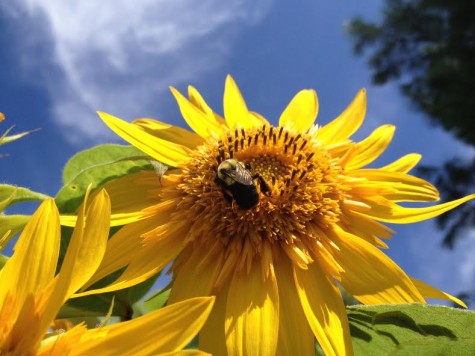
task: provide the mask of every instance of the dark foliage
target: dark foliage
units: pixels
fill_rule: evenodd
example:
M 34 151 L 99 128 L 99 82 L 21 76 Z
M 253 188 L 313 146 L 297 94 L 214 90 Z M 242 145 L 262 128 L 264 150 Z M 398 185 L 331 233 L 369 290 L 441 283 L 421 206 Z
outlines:
M 475 1 L 471 0 L 448 1 L 436 0 L 387 0 L 384 10 L 382 23 L 377 24 L 369 23 L 360 18 L 353 19 L 349 26 L 349 31 L 354 40 L 355 53 L 362 55 L 369 50 L 369 65 L 372 70 L 373 81 L 377 84 L 383 84 L 395 79 L 400 83 L 402 91 L 418 109 L 426 113 L 432 122 L 441 126 L 469 145 L 475 145 Z M 443 201 L 454 199 L 475 192 L 475 159 L 469 162 L 455 159 L 446 163 L 441 167 L 425 167 L 420 171 L 440 188 Z M 451 248 L 464 231 L 475 226 L 475 209 L 472 204 L 467 204 L 439 217 L 437 222 L 446 232 L 444 246 Z

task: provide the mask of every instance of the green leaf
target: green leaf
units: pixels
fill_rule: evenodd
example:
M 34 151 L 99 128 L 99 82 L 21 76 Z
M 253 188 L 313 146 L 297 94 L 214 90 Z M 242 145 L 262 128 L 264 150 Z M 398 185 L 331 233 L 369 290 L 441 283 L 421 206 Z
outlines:
M 7 241 L 2 242 L 2 246 L 1 244 L 0 248 L 1 251 L 7 243 L 18 233 L 23 230 L 24 227 L 30 219 L 30 215 L 0 215 L 0 237 L 2 237 L 9 231 L 10 231 L 9 235 L 6 240 Z
M 56 203 L 61 213 L 74 213 L 82 202 L 87 187 L 91 184 L 93 189 L 102 185 L 108 181 L 144 169 L 153 169 L 147 157 L 139 150 L 132 146 L 128 146 L 112 144 L 104 144 L 81 152 L 72 157 L 65 166 L 63 173 L 63 181 L 64 185 L 58 193 L 56 197 Z
M 355 355 L 369 355 L 373 354 L 382 355 L 475 355 L 475 313 L 471 311 L 439 306 L 416 304 L 406 304 L 404 305 L 352 306 L 347 308 L 349 321 Z
M 170 286 L 168 286 L 154 294 L 149 298 L 145 301 L 143 303 L 143 308 L 148 312 L 159 309 L 159 308 L 163 307 L 168 300 L 171 290 Z
M 0 270 L 2 269 L 5 264 L 8 260 L 9 258 L 7 256 L 0 254 Z
M 103 293 L 105 294 L 100 294 L 82 297 L 81 298 L 71 299 L 62 307 L 58 315 L 57 319 L 81 318 L 85 318 L 105 316 L 111 306 L 114 293 Z M 125 320 L 130 318 L 132 307 L 127 303 L 117 302 L 116 298 L 115 300 L 112 313 L 112 316 L 117 316 Z
M 0 211 L 11 205 L 21 202 L 32 201 L 42 201 L 50 197 L 41 193 L 35 192 L 23 187 L 19 187 L 11 185 L 5 184 L 0 184 Z
M 154 276 L 137 285 L 134 286 L 127 289 L 126 288 L 127 293 L 127 297 L 130 303 L 134 304 L 140 301 L 150 290 L 153 286 L 160 275 L 162 273 L 159 273 Z
M 115 300 L 111 316 L 118 317 L 122 320 L 128 320 L 132 318 L 135 310 L 134 305 L 148 292 L 155 282 L 159 274 L 147 280 L 132 287 L 108 293 L 98 294 L 77 298 L 70 299 L 65 307 L 62 308 L 60 314 L 62 318 L 81 318 L 101 316 L 106 315 L 112 304 L 112 300 Z M 93 289 L 102 285 L 106 285 L 117 278 L 124 270 L 120 270 L 106 277 L 90 288 Z

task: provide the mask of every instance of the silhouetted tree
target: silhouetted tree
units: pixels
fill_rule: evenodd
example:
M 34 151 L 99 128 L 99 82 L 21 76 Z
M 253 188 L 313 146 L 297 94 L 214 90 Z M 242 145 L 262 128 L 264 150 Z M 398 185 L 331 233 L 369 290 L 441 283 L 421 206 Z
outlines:
M 369 62 L 374 83 L 383 84 L 391 80 L 396 80 L 400 83 L 402 91 L 418 109 L 427 114 L 432 123 L 440 125 L 465 143 L 475 146 L 475 1 L 471 0 L 445 1 L 441 0 L 387 0 L 383 13 L 383 21 L 378 24 L 365 22 L 362 18 L 354 18 L 349 25 L 348 29 L 354 40 L 354 52 L 360 55 L 369 50 Z M 475 159 L 466 161 L 455 159 L 446 163 L 441 167 L 424 167 L 422 171 L 436 182 L 444 200 L 456 198 L 475 191 Z M 438 221 L 440 227 L 446 230 L 444 246 L 452 248 L 457 237 L 468 228 L 475 226 L 475 212 L 473 206 L 466 205 L 440 217 Z

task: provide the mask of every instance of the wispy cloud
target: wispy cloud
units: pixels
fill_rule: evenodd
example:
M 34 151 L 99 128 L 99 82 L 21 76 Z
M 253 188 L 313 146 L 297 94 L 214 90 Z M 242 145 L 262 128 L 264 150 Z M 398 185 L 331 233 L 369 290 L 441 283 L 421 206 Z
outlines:
M 144 0 L 131 1 L 107 0 L 91 2 L 24 0 L 13 4 L 3 3 L 0 7 L 14 23 L 23 67 L 40 76 L 52 99 L 52 117 L 72 134 L 68 136 L 72 142 L 101 140 L 109 133 L 98 121 L 94 113 L 98 109 L 112 111 L 126 117 L 136 117 L 152 108 L 168 86 L 196 80 L 220 67 L 228 58 L 233 42 L 242 31 L 260 21 L 267 13 L 271 0 L 247 0 L 224 2 L 217 0 L 199 1 L 182 0 L 166 1 Z

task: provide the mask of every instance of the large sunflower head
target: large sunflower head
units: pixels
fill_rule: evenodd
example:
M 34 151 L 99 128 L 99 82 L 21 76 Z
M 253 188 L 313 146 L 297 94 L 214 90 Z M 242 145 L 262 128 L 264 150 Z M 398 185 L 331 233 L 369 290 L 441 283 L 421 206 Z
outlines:
M 109 290 L 130 285 L 154 273 L 174 259 L 171 303 L 194 296 L 216 294 L 216 306 L 200 337 L 200 345 L 206 350 L 219 354 L 264 354 L 285 353 L 290 350 L 296 354 L 312 354 L 314 336 L 327 354 L 352 353 L 344 306 L 337 285 L 341 285 L 364 304 L 424 302 L 424 297 L 454 298 L 409 277 L 381 251 L 393 231 L 382 223 L 409 223 L 433 217 L 475 197 L 473 195 L 448 203 L 422 208 L 402 207 L 399 202 L 427 202 L 439 199 L 438 190 L 429 183 L 407 173 L 419 162 L 420 154 L 409 154 L 382 168 L 364 168 L 380 156 L 393 138 L 394 126 L 381 126 L 359 143 L 349 138 L 363 123 L 366 106 L 366 93 L 362 89 L 340 116 L 323 127 L 314 123 L 319 108 L 315 90 L 303 90 L 294 97 L 281 115 L 275 127 L 259 114 L 249 111 L 233 79 L 228 76 L 224 96 L 224 119 L 214 112 L 193 87 L 189 87 L 188 98 L 172 89 L 184 118 L 195 133 L 150 119 L 140 119 L 130 124 L 105 113 L 99 113 L 107 125 L 122 137 L 158 161 L 176 168 L 162 175 L 160 185 L 137 175 L 136 186 L 153 185 L 147 194 L 154 194 L 156 203 L 142 211 L 142 220 L 125 227 L 115 237 L 117 250 L 109 250 L 110 263 L 104 263 L 103 274 L 128 264 L 125 272 Z M 117 258 L 118 251 L 124 243 L 137 248 L 134 254 Z M 126 184 L 113 186 L 124 190 L 131 189 L 129 179 Z

